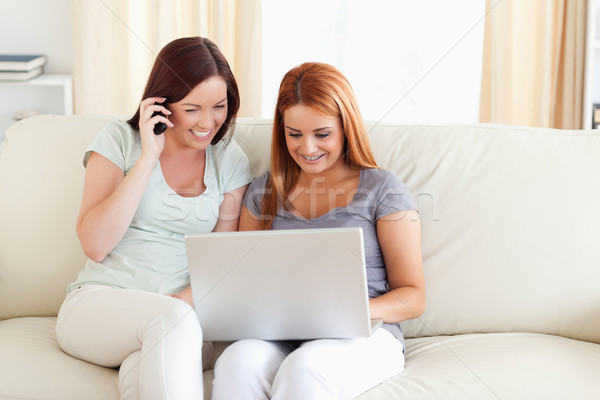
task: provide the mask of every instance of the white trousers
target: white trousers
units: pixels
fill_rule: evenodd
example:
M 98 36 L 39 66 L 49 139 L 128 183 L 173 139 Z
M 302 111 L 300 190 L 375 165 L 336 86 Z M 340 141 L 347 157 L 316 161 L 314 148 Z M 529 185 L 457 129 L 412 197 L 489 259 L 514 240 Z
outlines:
M 303 400 L 352 399 L 369 389 L 404 370 L 403 344 L 385 329 L 378 329 L 371 337 L 356 339 L 326 339 L 303 342 L 297 349 L 291 342 L 272 342 L 250 339 L 238 341 L 229 346 L 218 359 L 215 366 L 212 396 L 212 400 L 260 400 L 266 399 L 281 400 Z
M 76 358 L 107 367 L 119 367 L 119 387 L 122 399 L 167 400 L 203 400 L 202 361 L 202 333 L 193 309 L 183 301 L 165 295 L 136 290 L 116 289 L 99 285 L 86 285 L 71 292 L 65 300 L 58 315 L 56 331 L 59 344 L 66 353 Z

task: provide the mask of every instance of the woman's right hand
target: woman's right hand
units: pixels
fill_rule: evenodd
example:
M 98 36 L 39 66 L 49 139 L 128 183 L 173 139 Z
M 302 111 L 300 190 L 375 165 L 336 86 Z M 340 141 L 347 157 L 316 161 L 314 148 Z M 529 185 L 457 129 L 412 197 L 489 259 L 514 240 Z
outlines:
M 173 123 L 169 122 L 168 116 L 172 113 L 162 104 L 166 99 L 162 97 L 151 97 L 143 100 L 140 104 L 140 109 L 139 128 L 142 146 L 142 153 L 157 158 L 163 152 L 165 138 L 163 134 L 158 135 L 154 134 L 154 128 L 156 124 L 160 122 L 164 123 L 169 127 L 174 127 Z M 162 112 L 165 116 L 158 115 L 152 116 L 156 112 Z

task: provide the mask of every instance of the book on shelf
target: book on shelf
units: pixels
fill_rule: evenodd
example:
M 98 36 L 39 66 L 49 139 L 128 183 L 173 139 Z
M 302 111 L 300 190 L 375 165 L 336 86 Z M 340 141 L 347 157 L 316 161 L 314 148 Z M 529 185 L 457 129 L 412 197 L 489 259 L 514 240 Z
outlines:
M 43 67 L 39 67 L 28 71 L 0 71 L 0 81 L 23 81 L 31 79 L 39 75 L 43 72 Z
M 44 66 L 47 60 L 45 55 L 37 54 L 0 54 L 0 71 L 30 71 Z

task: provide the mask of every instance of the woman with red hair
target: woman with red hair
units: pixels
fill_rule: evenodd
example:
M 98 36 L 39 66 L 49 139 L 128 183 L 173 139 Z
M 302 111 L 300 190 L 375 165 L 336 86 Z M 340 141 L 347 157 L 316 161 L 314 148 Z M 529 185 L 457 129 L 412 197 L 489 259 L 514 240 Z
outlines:
M 351 399 L 402 371 L 404 367 L 404 340 L 399 322 L 419 317 L 425 309 L 425 288 L 422 267 L 419 216 L 409 190 L 393 172 L 378 168 L 371 151 L 366 131 L 352 88 L 340 71 L 330 65 L 319 63 L 305 63 L 289 71 L 281 82 L 274 119 L 270 171 L 254 181 L 245 195 L 240 218 L 240 230 L 323 228 L 336 227 L 359 227 L 363 228 L 371 318 L 381 318 L 385 324 L 370 337 L 353 339 L 324 339 L 301 342 L 272 342 L 249 339 L 237 341 L 227 348 L 218 360 L 214 370 L 213 399 Z M 310 264 L 310 251 L 298 243 L 298 251 Z

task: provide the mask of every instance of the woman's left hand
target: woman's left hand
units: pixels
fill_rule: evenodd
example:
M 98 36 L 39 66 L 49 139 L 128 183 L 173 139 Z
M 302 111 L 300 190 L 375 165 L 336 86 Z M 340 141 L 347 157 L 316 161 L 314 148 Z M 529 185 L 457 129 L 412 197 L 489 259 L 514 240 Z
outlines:
M 194 308 L 193 295 L 192 297 L 191 285 L 186 288 L 179 293 L 168 295 L 168 296 L 176 298 L 185 302 L 193 308 Z

